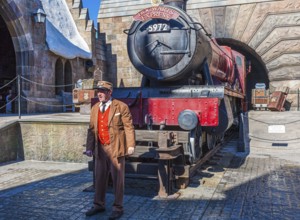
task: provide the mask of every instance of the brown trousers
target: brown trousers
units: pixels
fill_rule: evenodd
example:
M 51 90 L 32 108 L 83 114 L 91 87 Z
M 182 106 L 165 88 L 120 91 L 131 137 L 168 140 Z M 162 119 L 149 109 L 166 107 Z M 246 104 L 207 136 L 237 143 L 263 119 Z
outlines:
M 110 145 L 99 145 L 99 155 L 96 155 L 95 162 L 95 188 L 94 203 L 95 207 L 105 207 L 105 198 L 109 177 L 109 173 L 111 173 L 112 180 L 113 184 L 113 190 L 115 199 L 113 206 L 113 211 L 123 211 L 123 202 L 124 190 L 125 168 L 125 157 L 113 158 Z

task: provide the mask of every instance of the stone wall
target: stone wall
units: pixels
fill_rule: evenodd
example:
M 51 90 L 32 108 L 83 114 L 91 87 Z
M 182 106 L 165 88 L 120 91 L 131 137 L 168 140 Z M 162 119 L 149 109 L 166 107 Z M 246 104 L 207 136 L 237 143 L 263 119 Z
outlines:
M 107 44 L 111 45 L 111 56 L 107 59 L 109 64 L 109 69 L 105 74 L 108 80 L 111 80 L 115 86 L 120 87 L 124 87 L 139 86 L 141 79 L 141 74 L 137 72 L 130 62 L 127 52 L 127 35 L 123 31 L 129 28 L 133 20 L 129 15 L 124 17 L 117 17 L 102 19 L 99 20 L 100 24 L 100 32 L 105 34 L 106 40 L 105 38 Z
M 33 13 L 39 8 L 43 8 L 40 0 L 23 1 L 15 0 L 0 0 L 0 15 L 4 22 L 2 22 L 7 28 L 9 34 L 3 33 L 3 37 L 10 37 L 14 45 L 9 48 L 9 53 L 15 54 L 15 62 L 6 63 L 9 69 L 13 69 L 16 71 L 10 71 L 8 78 L 12 79 L 19 75 L 27 79 L 21 81 L 22 97 L 22 113 L 51 112 L 61 111 L 62 107 L 61 99 L 56 95 L 54 86 L 57 84 L 55 74 L 55 66 L 58 59 L 62 60 L 64 71 L 66 61 L 70 62 L 70 71 L 72 75 L 72 85 L 79 79 L 93 78 L 93 68 L 89 69 L 86 65 L 86 59 L 79 58 L 71 59 L 67 59 L 51 52 L 46 43 L 46 31 L 45 27 L 46 23 L 34 23 Z M 96 31 L 94 27 L 93 21 L 89 19 L 88 9 L 82 7 L 82 0 L 65 0 L 69 8 L 78 31 L 86 42 L 90 49 L 92 54 L 93 67 L 97 67 L 104 72 L 106 67 L 105 59 L 98 54 L 103 54 L 104 49 L 101 44 L 101 41 L 96 38 Z M 69 20 L 64 20 L 62 25 L 74 22 Z M 2 73 L 0 77 L 8 77 Z M 64 78 L 64 73 L 58 75 Z
M 269 80 L 270 80 L 270 87 L 288 86 L 292 91 L 296 91 L 300 86 L 300 49 L 299 21 L 300 11 L 300 1 L 284 0 L 286 1 L 277 1 L 255 2 L 250 4 L 234 5 L 228 5 L 219 7 L 194 9 L 190 11 L 194 15 L 198 15 L 197 17 L 201 22 L 212 34 L 215 38 L 231 38 L 240 41 L 248 46 L 259 56 L 266 67 Z M 298 101 L 294 95 L 290 94 L 287 99 L 295 105 Z
M 85 152 L 85 147 L 82 146 L 85 144 L 87 132 L 88 123 L 72 123 L 46 122 L 20 122 L 21 141 L 23 152 L 24 160 L 52 161 L 67 162 L 87 162 L 89 158 L 82 154 L 84 150 Z
M 0 163 L 17 160 L 18 158 L 19 137 L 20 132 L 19 131 L 19 126 L 17 122 L 16 122 L 0 127 Z
M 0 128 L 0 163 L 5 162 L 19 160 L 55 161 L 58 162 L 65 162 L 88 163 L 86 162 L 92 159 L 82 154 L 85 149 L 84 145 L 86 141 L 88 122 L 69 123 L 63 122 L 47 122 L 22 121 L 18 122 L 15 122 Z

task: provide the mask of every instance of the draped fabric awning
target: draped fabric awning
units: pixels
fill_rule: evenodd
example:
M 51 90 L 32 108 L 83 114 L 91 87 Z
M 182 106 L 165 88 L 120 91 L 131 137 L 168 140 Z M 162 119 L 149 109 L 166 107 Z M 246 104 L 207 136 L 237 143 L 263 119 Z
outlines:
M 85 59 L 91 59 L 92 55 L 90 50 L 87 44 L 78 31 L 72 16 L 69 10 L 65 0 L 41 0 L 42 5 L 44 10 L 46 14 L 46 42 L 49 48 L 49 50 L 58 55 L 68 59 L 72 59 L 78 57 Z

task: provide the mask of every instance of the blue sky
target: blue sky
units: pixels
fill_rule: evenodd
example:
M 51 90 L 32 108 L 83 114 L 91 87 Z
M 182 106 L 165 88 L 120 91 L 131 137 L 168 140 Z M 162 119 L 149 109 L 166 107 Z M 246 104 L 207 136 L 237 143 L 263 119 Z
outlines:
M 84 8 L 88 8 L 89 12 L 90 19 L 93 20 L 94 20 L 94 24 L 95 28 L 97 28 L 96 21 L 97 23 L 97 18 L 99 7 L 101 0 L 83 0 L 82 3 L 83 1 L 83 6 Z

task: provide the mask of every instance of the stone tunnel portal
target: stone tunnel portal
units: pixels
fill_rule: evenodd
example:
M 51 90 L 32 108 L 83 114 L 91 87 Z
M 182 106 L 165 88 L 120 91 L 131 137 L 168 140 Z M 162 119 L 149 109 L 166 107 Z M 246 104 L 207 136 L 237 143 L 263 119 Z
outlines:
M 251 102 L 251 92 L 254 87 L 255 89 L 255 84 L 258 83 L 265 83 L 266 85 L 266 89 L 269 89 L 269 83 L 268 72 L 264 63 L 261 58 L 255 51 L 245 44 L 239 41 L 232 39 L 219 38 L 217 41 L 220 45 L 228 46 L 237 51 L 245 55 L 247 62 L 251 62 L 251 72 L 247 75 L 246 80 L 246 99 L 248 103 L 248 109 L 252 109 Z

